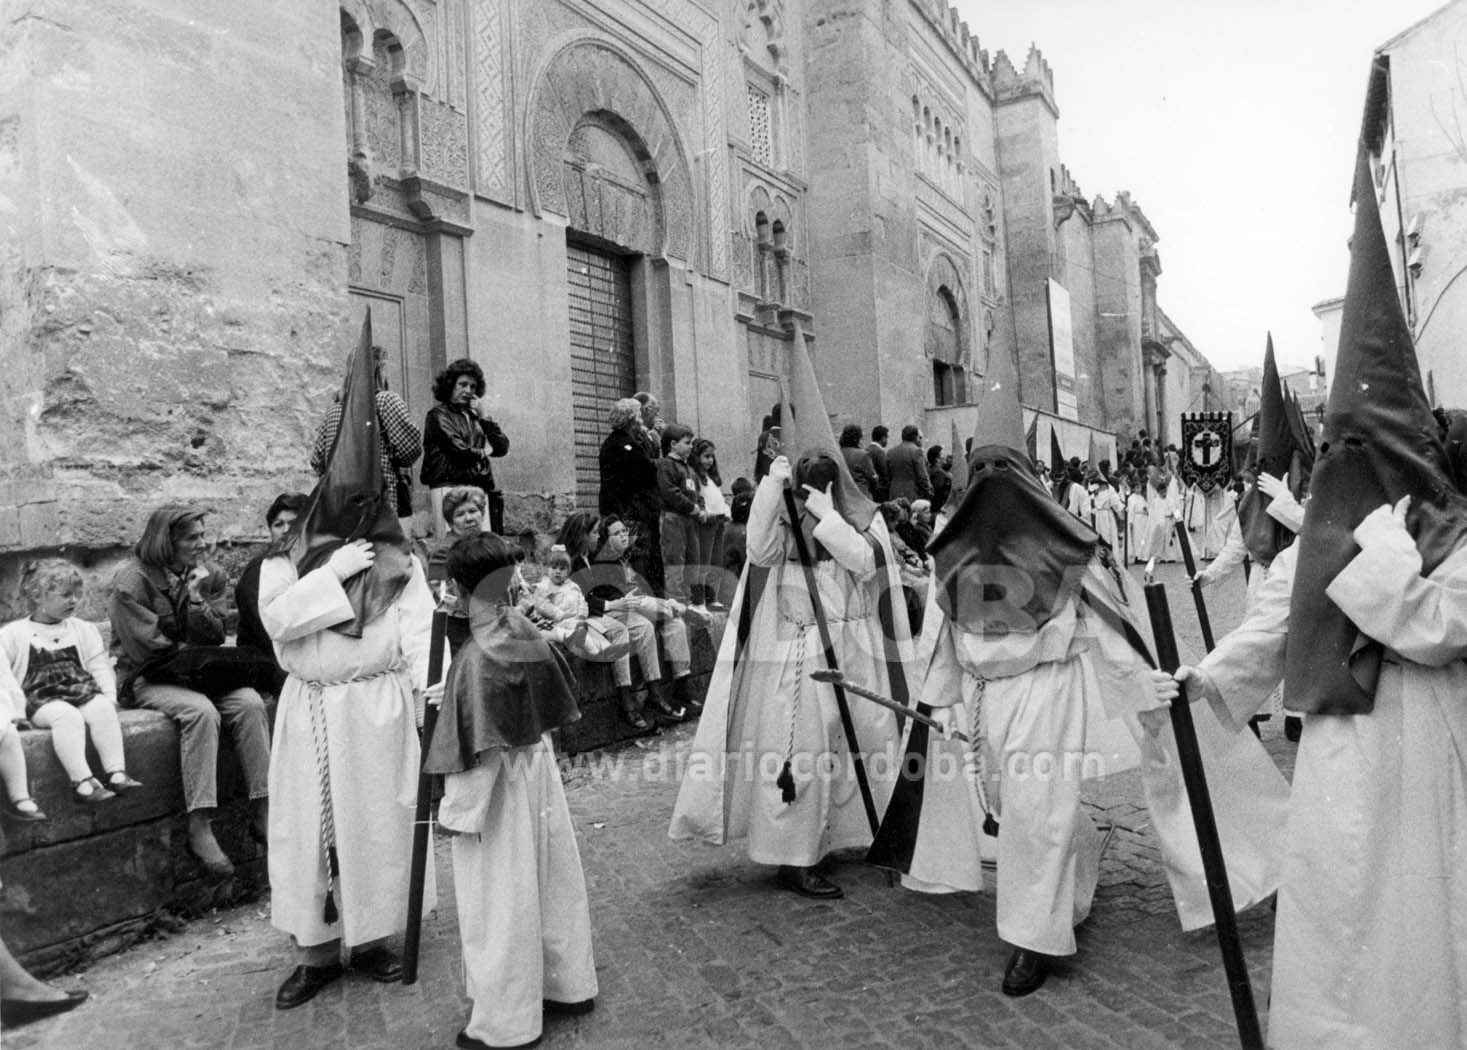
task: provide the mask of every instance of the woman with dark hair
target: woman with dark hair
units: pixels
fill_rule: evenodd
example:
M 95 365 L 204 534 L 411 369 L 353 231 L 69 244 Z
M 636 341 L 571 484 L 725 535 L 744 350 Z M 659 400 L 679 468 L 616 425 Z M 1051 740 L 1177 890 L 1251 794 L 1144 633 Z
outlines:
M 555 542 L 558 546 L 563 546 L 572 560 L 573 570 L 588 567 L 595 551 L 598 516 L 590 511 L 576 511 L 569 515 L 559 530 Z
M 426 415 L 423 438 L 424 452 L 421 481 L 430 488 L 435 536 L 442 539 L 447 529 L 441 506 L 443 493 L 450 487 L 468 485 L 483 489 L 488 502 L 490 529 L 499 534 L 503 529 L 503 498 L 496 488 L 490 459 L 504 456 L 509 448 L 509 440 L 498 425 L 487 414 L 481 402 L 486 389 L 484 374 L 479 364 L 467 357 L 450 363 L 435 379 L 433 391 L 437 403 Z
M 190 849 L 212 875 L 226 877 L 234 868 L 214 837 L 210 821 L 217 803 L 218 744 L 221 722 L 231 735 L 252 806 L 251 832 L 262 842 L 266 835 L 270 743 L 264 702 L 253 686 L 218 683 L 206 693 L 182 684 L 168 669 L 169 661 L 183 650 L 221 646 L 225 640 L 226 576 L 204 561 L 204 512 L 183 506 L 164 506 L 151 513 L 131 561 L 116 574 L 110 613 L 122 704 L 156 710 L 175 720 L 180 732 L 180 756 Z
M 603 442 L 599 454 L 600 481 L 599 511 L 602 516 L 614 515 L 624 522 L 630 535 L 627 562 L 641 578 L 644 588 L 653 593 L 663 593 L 664 577 L 660 542 L 660 518 L 662 509 L 657 462 L 648 452 L 648 436 L 643 420 L 643 406 L 636 398 L 624 398 L 612 404 L 608 417 L 611 432 Z
M 705 516 L 699 527 L 698 548 L 699 574 L 694 585 L 693 604 L 710 611 L 722 611 L 727 607 L 719 600 L 726 574 L 723 568 L 725 531 L 730 519 L 730 508 L 721 488 L 721 481 L 716 458 L 716 447 L 710 439 L 700 438 L 694 444 L 690 461 L 701 489 Z M 732 584 L 727 588 L 731 598 Z

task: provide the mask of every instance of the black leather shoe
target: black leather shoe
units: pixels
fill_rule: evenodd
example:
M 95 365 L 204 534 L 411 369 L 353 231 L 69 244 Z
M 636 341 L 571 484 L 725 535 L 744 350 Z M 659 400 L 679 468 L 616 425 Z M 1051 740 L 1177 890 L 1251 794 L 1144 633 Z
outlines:
M 594 997 L 580 1001 L 568 1002 L 547 999 L 543 1001 L 543 1007 L 545 1011 L 558 1014 L 571 1016 L 587 1014 L 593 1010 L 595 1005 Z
M 1027 949 L 1017 948 L 1013 953 L 1006 968 L 1002 984 L 1002 991 L 1006 996 L 1021 997 L 1030 994 L 1043 985 L 1048 975 L 1050 957 Z
M 394 983 L 402 980 L 403 968 L 400 959 L 396 954 L 384 946 L 378 945 L 352 953 L 349 966 L 351 970 L 365 974 L 378 983 Z
M 844 894 L 842 889 L 810 868 L 784 865 L 779 868 L 776 878 L 777 883 L 782 887 L 809 898 L 830 900 L 842 898 Z
M 1294 716 L 1286 716 L 1284 722 L 1284 733 L 1287 740 L 1295 743 L 1299 742 L 1302 735 L 1302 718 Z
M 9 1027 L 22 1025 L 66 1012 L 80 1005 L 88 999 L 89 993 L 83 989 L 65 992 L 65 998 L 39 1001 L 11 999 L 0 999 L 0 1022 Z
M 456 1037 L 456 1045 L 464 1050 L 525 1050 L 540 1044 L 541 1036 L 523 1044 L 517 1044 L 511 1047 L 502 1047 L 494 1046 L 468 1035 L 466 1030 L 461 1030 Z
M 332 963 L 326 966 L 299 965 L 282 984 L 277 993 L 275 1004 L 278 1010 L 287 1010 L 300 1006 L 314 998 L 321 990 L 342 977 L 343 969 L 340 963 Z

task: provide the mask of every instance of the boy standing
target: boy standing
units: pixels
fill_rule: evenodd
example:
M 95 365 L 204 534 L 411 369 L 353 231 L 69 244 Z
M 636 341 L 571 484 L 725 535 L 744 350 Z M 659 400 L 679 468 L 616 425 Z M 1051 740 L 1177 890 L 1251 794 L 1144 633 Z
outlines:
M 448 555 L 448 574 L 480 610 L 472 636 L 456 654 L 442 689 L 442 707 L 424 768 L 446 777 L 438 822 L 456 835 L 452 848 L 466 986 L 474 1005 L 467 1025 L 457 1036 L 457 1046 L 469 1049 L 532 1046 L 542 1035 L 544 1010 L 579 1015 L 591 1011 L 597 991 L 586 888 L 574 833 L 549 733 L 579 718 L 573 677 L 530 620 L 517 610 L 508 591 L 516 561 L 510 548 L 497 536 L 487 533 L 459 541 Z

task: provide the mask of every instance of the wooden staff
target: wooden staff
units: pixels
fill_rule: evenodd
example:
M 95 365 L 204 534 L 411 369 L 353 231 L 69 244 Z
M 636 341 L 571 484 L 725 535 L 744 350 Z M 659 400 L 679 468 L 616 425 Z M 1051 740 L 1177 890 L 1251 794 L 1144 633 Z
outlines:
M 806 545 L 800 522 L 800 512 L 792 490 L 786 486 L 783 494 L 814 615 L 824 653 L 825 666 L 832 671 L 839 671 L 831 637 L 818 590 L 811 553 Z M 847 698 L 842 683 L 832 682 L 832 687 L 863 803 L 873 837 L 877 834 L 880 822 L 861 753 Z
M 424 768 L 420 768 L 415 814 L 413 846 L 411 858 L 408 907 L 402 959 L 402 984 L 416 983 L 417 975 L 427 858 L 431 837 L 430 813 L 434 778 Z M 433 613 L 428 660 L 427 682 L 430 686 L 442 679 L 448 612 L 439 605 Z M 421 737 L 422 747 L 422 765 L 425 766 L 438 715 L 438 705 L 425 702 Z
M 864 698 L 892 711 L 900 716 L 909 718 L 936 731 L 939 735 L 950 736 L 965 743 L 972 743 L 967 734 L 959 730 L 946 727 L 936 719 L 915 709 L 910 709 L 891 698 L 846 680 L 842 672 L 835 670 L 815 670 L 808 675 L 814 680 L 841 687 L 852 695 Z
M 1191 591 L 1206 651 L 1210 653 L 1215 647 L 1215 641 L 1200 581 L 1196 580 L 1196 565 L 1187 530 L 1183 522 L 1178 520 L 1175 524 L 1175 529 L 1189 579 Z
M 1214 924 L 1228 982 L 1242 1050 L 1263 1050 L 1264 1044 L 1241 945 L 1226 867 L 1185 686 L 1169 707 L 1180 766 L 1194 822 L 1214 918 Z M 1165 589 L 1148 578 L 1144 589 L 1160 668 L 1173 673 L 1180 664 Z

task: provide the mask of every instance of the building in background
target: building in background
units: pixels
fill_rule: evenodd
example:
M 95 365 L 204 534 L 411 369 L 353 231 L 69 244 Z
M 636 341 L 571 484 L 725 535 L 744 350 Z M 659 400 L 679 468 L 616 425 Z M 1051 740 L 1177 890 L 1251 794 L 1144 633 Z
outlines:
M 1467 405 L 1467 356 L 1461 353 L 1462 333 L 1467 326 L 1467 242 L 1467 212 L 1460 204 L 1467 191 L 1467 14 L 1467 0 L 1455 0 L 1378 47 L 1370 68 L 1362 133 L 1370 157 L 1383 225 L 1402 302 L 1413 335 L 1427 393 L 1433 404 Z M 1326 335 L 1326 356 L 1334 351 Z M 1329 310 L 1320 318 L 1328 325 Z
M 1203 358 L 1158 308 L 1158 233 L 1127 194 L 1087 200 L 1061 160 L 1056 79 L 1039 51 L 992 58 L 943 0 L 266 0 L 228 5 L 119 0 L 105 20 L 79 0 L 56 0 L 47 19 L 0 15 L 0 388 L 0 608 L 29 552 L 60 547 L 103 565 L 135 541 L 148 510 L 166 500 L 208 507 L 215 537 L 258 539 L 262 511 L 276 492 L 308 485 L 308 445 L 368 308 L 395 388 L 419 418 L 430 407 L 432 377 L 450 358 L 473 356 L 490 377 L 486 404 L 512 441 L 496 470 L 511 527 L 547 527 L 595 498 L 597 452 L 610 402 L 642 389 L 658 394 L 665 414 L 714 439 L 727 476 L 749 473 L 761 420 L 774 404 L 790 340 L 807 336 L 836 422 L 920 424 L 941 444 L 950 418 L 969 426 L 978 378 L 995 352 L 1017 357 L 1023 402 L 1083 458 L 1091 430 L 1127 439 L 1139 428 L 1165 429 L 1210 386 Z

